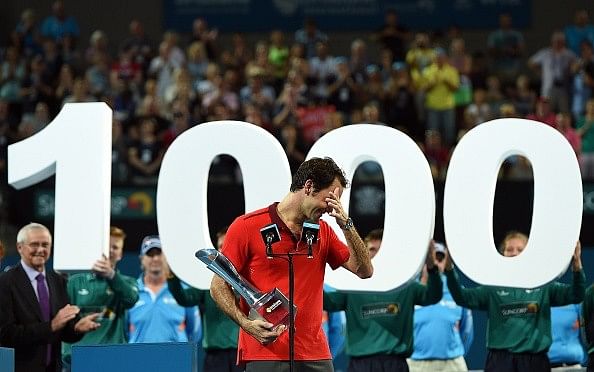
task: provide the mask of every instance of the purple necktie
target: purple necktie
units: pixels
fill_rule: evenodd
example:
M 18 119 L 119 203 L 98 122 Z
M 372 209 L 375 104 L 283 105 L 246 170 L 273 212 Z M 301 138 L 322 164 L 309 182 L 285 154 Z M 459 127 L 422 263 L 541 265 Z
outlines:
M 47 287 L 45 283 L 45 279 L 44 275 L 40 273 L 36 276 L 37 284 L 37 292 L 41 311 L 42 317 L 44 321 L 50 321 L 50 308 L 49 295 Z M 51 344 L 47 345 L 46 365 L 49 365 L 51 358 Z

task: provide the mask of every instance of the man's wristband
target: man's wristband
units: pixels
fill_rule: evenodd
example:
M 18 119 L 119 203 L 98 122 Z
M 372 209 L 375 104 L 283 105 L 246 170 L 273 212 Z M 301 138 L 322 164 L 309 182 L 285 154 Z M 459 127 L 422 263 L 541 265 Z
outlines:
M 343 230 L 349 230 L 353 228 L 354 227 L 354 223 L 351 217 L 347 218 L 346 222 L 343 227 L 342 225 L 341 228 Z

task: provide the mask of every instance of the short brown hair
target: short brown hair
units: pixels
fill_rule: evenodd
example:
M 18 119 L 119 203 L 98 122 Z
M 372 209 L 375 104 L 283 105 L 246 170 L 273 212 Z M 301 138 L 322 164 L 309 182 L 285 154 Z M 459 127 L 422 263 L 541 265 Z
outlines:
M 383 229 L 381 228 L 377 228 L 379 229 L 375 229 L 368 233 L 365 238 L 364 241 L 366 243 L 373 240 L 382 240 L 383 238 Z
M 123 241 L 126 237 L 126 236 L 125 232 L 121 229 L 117 227 L 113 226 L 111 226 L 110 229 L 110 236 L 116 237 L 117 238 L 121 238 Z

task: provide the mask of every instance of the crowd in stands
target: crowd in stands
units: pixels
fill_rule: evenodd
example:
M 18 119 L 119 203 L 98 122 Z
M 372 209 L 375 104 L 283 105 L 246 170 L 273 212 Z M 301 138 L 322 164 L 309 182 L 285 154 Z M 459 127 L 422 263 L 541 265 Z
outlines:
M 329 47 L 333 40 L 310 18 L 293 35 L 275 29 L 268 38 L 249 45 L 242 33 L 234 33 L 229 44 L 222 43 L 217 30 L 210 27 L 205 19 L 196 19 L 188 36 L 166 31 L 160 40 L 152 40 L 145 34 L 142 22 L 134 18 L 129 25 L 129 34 L 119 46 L 113 45 L 104 31 L 95 30 L 88 41 L 80 39 L 80 29 L 75 17 L 68 15 L 61 1 L 55 1 L 50 17 L 41 18 L 31 9 L 25 10 L 0 55 L 0 143 L 2 147 L 0 166 L 6 170 L 6 146 L 34 134 L 50 122 L 65 103 L 103 101 L 113 109 L 113 183 L 118 184 L 151 185 L 155 183 L 161 160 L 167 148 L 180 133 L 203 122 L 228 119 L 241 120 L 266 128 L 284 145 L 292 169 L 303 161 L 311 145 L 322 135 L 345 124 L 366 123 L 390 126 L 408 133 L 423 149 L 437 179 L 444 176 L 452 148 L 466 131 L 488 120 L 513 117 L 537 120 L 556 128 L 567 137 L 580 160 L 584 178 L 594 178 L 594 102 L 591 95 L 594 82 L 594 27 L 586 10 L 579 10 L 563 30 L 551 30 L 550 44 L 528 56 L 522 31 L 515 29 L 510 14 L 501 14 L 499 28 L 489 34 L 483 50 L 470 51 L 466 48 L 464 33 L 455 27 L 442 34 L 407 29 L 396 11 L 387 11 L 383 25 L 377 31 L 352 41 L 350 49 L 334 55 Z M 236 181 L 240 177 L 233 160 L 222 155 L 215 160 L 211 176 Z M 510 159 L 502 170 L 502 177 L 531 177 L 530 163 L 517 157 Z M 373 59 L 369 53 L 368 38 L 380 46 L 379 58 Z M 379 167 L 363 168 L 367 176 L 377 176 Z

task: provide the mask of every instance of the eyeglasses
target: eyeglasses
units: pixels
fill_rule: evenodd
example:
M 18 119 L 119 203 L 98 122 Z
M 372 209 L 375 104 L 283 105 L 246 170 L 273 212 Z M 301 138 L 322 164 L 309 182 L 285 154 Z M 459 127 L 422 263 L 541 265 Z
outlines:
M 24 243 L 31 248 L 36 249 L 41 247 L 44 248 L 49 248 L 51 247 L 51 243 L 47 242 L 33 242 L 29 243 Z

